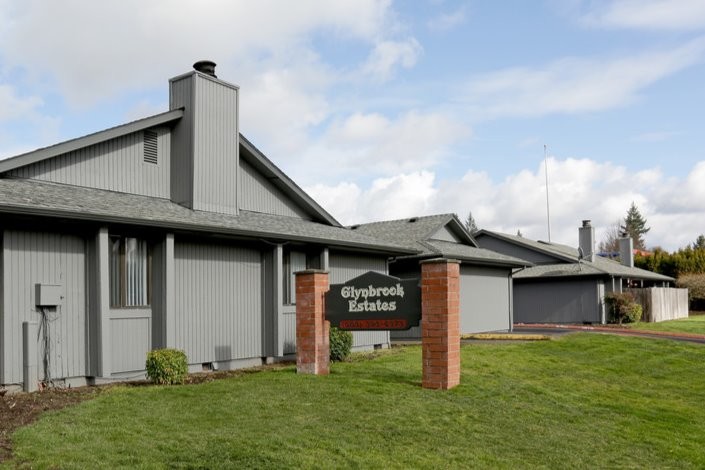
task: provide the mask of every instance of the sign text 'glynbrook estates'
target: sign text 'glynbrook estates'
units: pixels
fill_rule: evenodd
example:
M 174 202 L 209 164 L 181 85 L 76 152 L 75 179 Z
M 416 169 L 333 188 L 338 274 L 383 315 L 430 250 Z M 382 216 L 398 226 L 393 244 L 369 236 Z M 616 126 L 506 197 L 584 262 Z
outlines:
M 330 321 L 332 326 L 348 330 L 404 330 L 419 325 L 421 314 L 419 280 L 405 280 L 373 272 L 368 272 L 343 284 L 334 284 L 326 294 L 326 319 Z

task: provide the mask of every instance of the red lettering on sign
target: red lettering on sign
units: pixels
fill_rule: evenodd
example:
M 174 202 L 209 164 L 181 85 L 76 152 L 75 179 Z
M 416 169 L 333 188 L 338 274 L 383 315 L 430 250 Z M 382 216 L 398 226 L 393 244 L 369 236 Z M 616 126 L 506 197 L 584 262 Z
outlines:
M 408 321 L 405 319 L 360 319 L 358 320 L 341 320 L 339 326 L 341 329 L 356 330 L 387 330 L 408 329 Z

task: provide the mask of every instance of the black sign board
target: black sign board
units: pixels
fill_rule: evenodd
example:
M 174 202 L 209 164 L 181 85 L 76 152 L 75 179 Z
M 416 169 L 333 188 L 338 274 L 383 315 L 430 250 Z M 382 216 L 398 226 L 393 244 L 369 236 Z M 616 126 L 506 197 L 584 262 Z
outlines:
M 404 280 L 370 271 L 343 284 L 333 284 L 325 295 L 326 318 L 333 326 L 346 330 L 406 330 L 414 326 L 419 326 L 421 315 L 420 288 L 418 279 Z

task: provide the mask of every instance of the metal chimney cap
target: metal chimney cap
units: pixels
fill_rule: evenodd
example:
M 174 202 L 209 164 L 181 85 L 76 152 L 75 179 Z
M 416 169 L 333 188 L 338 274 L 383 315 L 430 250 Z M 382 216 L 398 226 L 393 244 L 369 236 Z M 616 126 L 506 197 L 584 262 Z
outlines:
M 591 227 L 591 220 L 587 219 L 582 221 L 582 227 L 586 228 Z
M 217 78 L 215 71 L 216 63 L 212 61 L 208 60 L 200 60 L 193 64 L 193 68 L 197 71 L 204 74 Z

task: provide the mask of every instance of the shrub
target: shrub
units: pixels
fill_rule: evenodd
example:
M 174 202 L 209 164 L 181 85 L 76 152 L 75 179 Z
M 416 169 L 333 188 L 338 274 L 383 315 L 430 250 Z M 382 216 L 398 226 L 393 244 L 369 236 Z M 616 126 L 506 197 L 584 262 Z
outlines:
M 183 351 L 174 349 L 158 349 L 147 352 L 146 368 L 148 378 L 157 384 L 167 385 L 184 383 L 188 370 L 187 359 L 186 355 Z
M 613 292 L 605 295 L 605 301 L 610 308 L 611 314 L 610 322 L 619 324 L 626 323 L 632 323 L 641 320 L 643 312 L 642 306 L 636 302 L 633 294 L 629 292 Z
M 691 310 L 696 310 L 700 311 L 705 310 L 705 274 L 683 274 L 678 277 L 676 284 L 678 288 L 688 288 L 688 296 Z
M 330 361 L 342 361 L 349 356 L 352 347 L 353 339 L 353 334 L 349 331 L 342 330 L 336 327 L 331 327 L 329 335 L 330 353 Z

